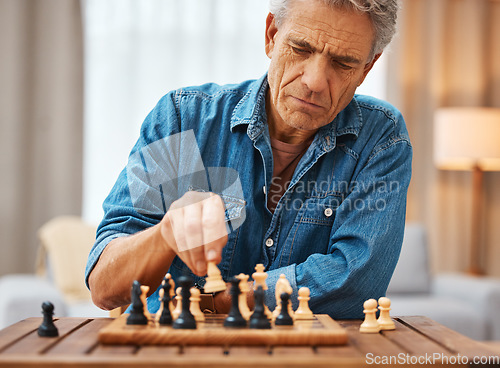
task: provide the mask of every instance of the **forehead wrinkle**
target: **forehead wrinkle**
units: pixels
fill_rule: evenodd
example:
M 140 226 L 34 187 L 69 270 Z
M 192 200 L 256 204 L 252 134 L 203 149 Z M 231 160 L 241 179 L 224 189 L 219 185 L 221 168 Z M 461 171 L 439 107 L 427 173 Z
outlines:
M 309 17 L 306 15 L 301 16 L 291 16 L 290 20 L 295 23 L 295 25 L 306 28 L 308 30 L 318 34 L 318 36 L 326 35 L 326 36 L 335 34 L 344 35 L 347 40 L 351 35 L 361 39 L 364 35 L 349 31 L 345 28 L 341 27 L 335 28 L 328 22 Z M 336 37 L 340 39 L 345 37 Z
M 315 42 L 317 48 L 323 50 L 328 44 L 334 49 L 339 51 L 339 53 L 348 55 L 354 53 L 357 59 L 363 59 L 365 52 L 365 43 L 367 34 L 358 27 L 351 28 L 352 19 L 346 20 L 341 17 L 332 24 L 329 20 L 324 20 L 327 18 L 319 19 L 315 16 L 311 16 L 306 12 L 293 12 L 293 5 L 289 15 L 284 22 L 290 22 L 294 25 L 288 30 L 303 34 L 303 38 Z M 370 29 L 372 32 L 370 43 L 370 53 L 373 42 L 374 34 L 373 24 L 367 15 L 353 10 L 346 13 L 356 15 L 369 19 L 370 23 Z M 342 13 L 343 9 L 337 9 Z M 348 45 L 346 49 L 344 45 Z M 329 7 L 328 10 L 333 10 Z M 348 24 L 343 23 L 348 22 Z

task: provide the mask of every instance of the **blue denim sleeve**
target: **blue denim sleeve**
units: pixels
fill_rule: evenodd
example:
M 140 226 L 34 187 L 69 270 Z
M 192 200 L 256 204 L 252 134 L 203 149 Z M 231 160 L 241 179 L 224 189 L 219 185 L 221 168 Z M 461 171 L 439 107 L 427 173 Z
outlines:
M 377 146 L 363 168 L 353 180 L 350 193 L 338 208 L 331 235 L 328 254 L 311 254 L 304 263 L 295 264 L 268 272 L 269 290 L 266 302 L 271 306 L 275 305 L 273 286 L 281 273 L 285 273 L 290 281 L 295 294 L 300 287 L 307 286 L 311 292 L 310 306 L 317 313 L 326 313 L 337 319 L 356 318 L 363 318 L 363 302 L 371 297 L 377 299 L 384 295 L 399 257 L 405 225 L 406 197 L 411 175 L 412 148 L 406 137 L 392 137 L 388 142 Z M 296 295 L 292 299 L 297 307 Z
M 140 137 L 131 152 L 127 166 L 120 174 L 114 186 L 103 204 L 104 216 L 97 230 L 95 243 L 89 254 L 85 271 L 85 281 L 88 288 L 88 279 L 90 274 L 106 246 L 115 238 L 131 235 L 159 223 L 162 217 L 161 211 L 153 211 L 149 208 L 138 208 L 137 203 L 133 203 L 130 191 L 130 186 L 135 185 L 146 191 L 151 189 L 146 182 L 141 182 L 139 177 L 129 178 L 130 174 L 134 172 L 134 167 L 141 167 L 145 164 L 139 159 L 144 157 L 135 153 L 141 151 L 152 142 L 156 142 L 178 131 L 178 120 L 175 105 L 175 93 L 170 93 L 162 98 L 146 118 L 141 128 Z

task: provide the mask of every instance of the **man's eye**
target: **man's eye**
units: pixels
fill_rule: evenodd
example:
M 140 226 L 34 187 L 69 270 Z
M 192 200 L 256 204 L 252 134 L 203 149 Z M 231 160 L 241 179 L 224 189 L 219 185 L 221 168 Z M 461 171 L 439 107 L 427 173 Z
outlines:
M 292 46 L 291 47 L 294 52 L 295 53 L 301 55 L 307 54 L 308 52 L 308 51 L 303 49 Z
M 351 70 L 353 67 L 347 64 L 341 63 L 343 62 L 334 61 L 334 64 L 338 67 L 343 70 Z

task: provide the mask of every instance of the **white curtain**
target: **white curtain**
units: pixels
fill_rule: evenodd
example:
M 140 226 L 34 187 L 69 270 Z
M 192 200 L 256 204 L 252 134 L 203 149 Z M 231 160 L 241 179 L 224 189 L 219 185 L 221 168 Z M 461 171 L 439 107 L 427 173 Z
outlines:
M 269 62 L 264 50 L 265 21 L 268 11 L 268 0 L 84 0 L 85 45 L 85 130 L 84 159 L 84 193 L 83 216 L 88 220 L 96 222 L 102 217 L 101 205 L 126 162 L 128 154 L 139 134 L 139 127 L 147 114 L 161 97 L 170 90 L 189 85 L 198 85 L 206 82 L 231 83 L 258 78 L 266 72 Z M 380 61 L 378 69 L 365 84 L 365 92 L 384 96 L 384 62 Z
M 58 215 L 79 215 L 81 210 L 82 171 L 83 89 L 83 44 L 80 1 L 76 0 L 46 0 L 42 1 L 24 0 L 0 0 L 0 203 L 0 274 L 34 272 L 37 244 L 37 230 L 46 222 Z
M 264 34 L 268 0 L 84 0 L 85 41 L 85 133 L 84 156 L 84 202 L 83 215 L 88 221 L 98 221 L 102 216 L 101 205 L 127 160 L 128 154 L 139 134 L 139 128 L 147 114 L 161 97 L 170 90 L 188 85 L 196 85 L 207 82 L 232 83 L 262 76 L 267 69 L 268 61 L 264 51 Z

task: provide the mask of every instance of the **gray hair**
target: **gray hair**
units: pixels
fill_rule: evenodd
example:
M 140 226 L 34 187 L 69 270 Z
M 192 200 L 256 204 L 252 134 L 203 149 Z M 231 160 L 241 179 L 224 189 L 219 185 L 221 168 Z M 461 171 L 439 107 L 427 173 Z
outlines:
M 397 13 L 399 8 L 399 4 L 398 0 L 321 0 L 327 5 L 333 7 L 337 7 L 355 10 L 368 13 L 372 21 L 375 32 L 375 38 L 370 55 L 370 60 L 377 54 L 381 53 L 390 42 L 396 31 L 396 27 Z M 275 17 L 278 26 L 285 20 L 290 0 L 269 0 L 269 5 L 270 11 Z

